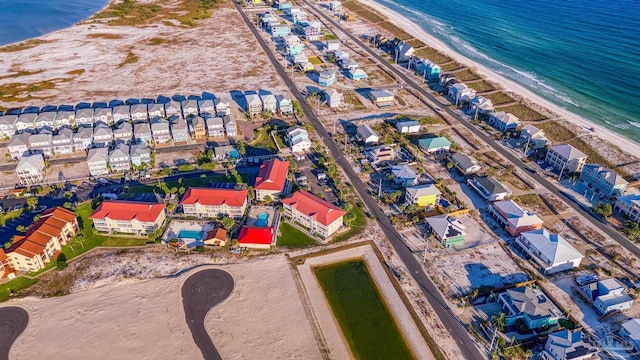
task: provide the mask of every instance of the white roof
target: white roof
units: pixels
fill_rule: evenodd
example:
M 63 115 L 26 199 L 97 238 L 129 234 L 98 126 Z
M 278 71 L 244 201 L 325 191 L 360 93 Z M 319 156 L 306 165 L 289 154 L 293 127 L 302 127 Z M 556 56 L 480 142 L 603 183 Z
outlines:
M 569 160 L 579 158 L 585 158 L 588 156 L 571 145 L 567 144 L 561 144 L 557 145 L 551 147 L 550 150 L 554 151 L 564 158 Z
M 621 326 L 630 334 L 628 335 L 630 339 L 636 342 L 640 342 L 640 319 L 638 318 L 634 318 L 624 322 Z
M 406 189 L 406 193 L 412 198 L 416 198 L 424 196 L 434 195 L 438 196 L 442 194 L 437 187 L 432 184 L 424 185 L 408 187 Z
M 564 239 L 561 235 L 548 232 L 546 229 L 540 229 L 535 231 L 525 232 L 521 234 L 522 237 L 527 239 L 530 243 L 531 248 L 537 249 L 540 253 L 539 257 L 550 261 L 550 265 L 568 262 L 583 257 L 583 255 Z
M 391 171 L 394 177 L 398 178 L 399 179 L 415 179 L 418 177 L 414 171 L 408 166 L 408 165 L 405 164 L 401 165 L 396 165 L 392 166 Z
M 518 204 L 511 200 L 505 200 L 503 201 L 497 201 L 493 203 L 493 206 L 503 214 L 507 215 L 505 220 L 515 228 L 537 224 L 544 223 L 537 215 L 524 210 Z
M 106 148 L 93 148 L 89 149 L 87 157 L 87 162 L 100 161 L 106 161 L 108 158 L 108 148 L 104 147 Z
M 364 139 L 367 139 L 372 136 L 378 138 L 378 134 L 368 125 L 365 124 L 358 127 L 357 130 L 358 134 Z
M 434 232 L 437 234 L 440 239 L 445 240 L 449 238 L 462 235 L 462 236 L 466 235 L 464 231 L 464 226 L 457 221 L 453 218 L 447 215 L 440 215 L 427 218 L 426 221 Z
M 44 163 L 44 159 L 42 154 L 38 154 L 34 155 L 26 155 L 21 158 L 15 170 L 27 170 L 36 169 L 40 170 L 44 169 L 45 164 Z

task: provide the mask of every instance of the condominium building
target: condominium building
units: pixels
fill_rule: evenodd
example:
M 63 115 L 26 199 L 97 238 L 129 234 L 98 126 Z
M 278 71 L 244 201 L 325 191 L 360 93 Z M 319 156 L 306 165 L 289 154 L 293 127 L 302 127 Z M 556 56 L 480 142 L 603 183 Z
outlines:
M 248 190 L 223 189 L 215 188 L 198 188 L 192 187 L 187 190 L 180 203 L 186 216 L 196 216 L 199 218 L 215 218 L 219 216 L 226 216 L 238 218 L 243 216 L 247 206 L 248 200 L 247 201 Z
M 266 196 L 273 198 L 281 194 L 284 190 L 286 186 L 289 163 L 288 161 L 282 161 L 278 159 L 273 159 L 271 160 L 266 160 L 261 164 L 259 172 L 256 178 L 255 186 L 254 187 L 256 200 L 261 201 L 265 200 Z
M 145 235 L 151 233 L 161 227 L 166 218 L 165 204 L 122 201 L 103 201 L 90 217 L 96 230 L 100 232 L 117 233 L 125 233 L 139 235 Z
M 282 200 L 284 210 L 284 214 L 308 229 L 311 234 L 317 234 L 325 238 L 330 236 L 340 229 L 343 225 L 343 217 L 346 212 L 332 204 L 309 193 L 303 190 L 299 190 Z

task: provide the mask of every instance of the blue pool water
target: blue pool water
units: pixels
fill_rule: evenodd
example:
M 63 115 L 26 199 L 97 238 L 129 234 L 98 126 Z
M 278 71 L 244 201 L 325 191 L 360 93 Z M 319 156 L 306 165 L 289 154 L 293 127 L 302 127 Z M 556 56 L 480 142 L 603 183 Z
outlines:
M 256 222 L 256 226 L 261 227 L 266 227 L 268 223 L 267 223 L 269 215 L 269 214 L 265 212 L 263 212 L 257 215 L 258 220 Z
M 186 230 L 181 230 L 177 236 L 181 239 L 191 239 L 200 240 L 203 238 L 204 232 L 200 231 Z

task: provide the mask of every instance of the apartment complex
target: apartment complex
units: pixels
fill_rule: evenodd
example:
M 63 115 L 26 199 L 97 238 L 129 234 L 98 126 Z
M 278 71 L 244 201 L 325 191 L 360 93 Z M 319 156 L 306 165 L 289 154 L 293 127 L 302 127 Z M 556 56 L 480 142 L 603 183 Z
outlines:
M 199 218 L 215 218 L 219 216 L 227 216 L 237 218 L 242 217 L 247 207 L 247 200 L 248 190 L 223 189 L 215 188 L 200 188 L 192 187 L 187 190 L 180 203 L 186 216 L 195 216 Z
M 343 223 L 343 217 L 345 213 L 342 209 L 305 191 L 300 190 L 283 199 L 284 214 L 308 229 L 311 234 L 317 234 L 325 238 L 330 236 L 342 227 Z
M 266 160 L 262 163 L 254 186 L 255 194 L 255 199 L 262 202 L 268 196 L 272 198 L 279 195 L 284 191 L 287 181 L 287 177 L 289 166 L 289 161 L 282 161 L 278 159 L 273 159 L 271 160 Z
M 151 233 L 161 227 L 166 218 L 165 204 L 122 201 L 103 201 L 93 213 L 90 217 L 96 230 L 100 232 L 133 234 L 138 235 L 143 235 Z

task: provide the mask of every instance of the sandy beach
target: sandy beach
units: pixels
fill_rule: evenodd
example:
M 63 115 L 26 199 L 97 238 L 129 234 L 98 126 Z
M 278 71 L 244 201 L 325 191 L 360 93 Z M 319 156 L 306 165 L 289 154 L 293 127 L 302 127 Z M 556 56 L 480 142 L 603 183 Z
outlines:
M 391 22 L 408 33 L 432 47 L 450 56 L 459 62 L 475 68 L 479 74 L 483 75 L 489 80 L 503 86 L 507 91 L 511 91 L 520 95 L 538 105 L 558 115 L 563 120 L 565 120 L 582 128 L 586 132 L 590 132 L 588 129 L 592 127 L 596 129 L 594 135 L 618 147 L 632 155 L 637 156 L 640 152 L 640 144 L 598 125 L 594 124 L 583 118 L 543 98 L 517 83 L 497 74 L 484 66 L 456 52 L 439 40 L 425 31 L 418 25 L 412 22 L 405 17 L 371 0 L 358 0 L 363 4 L 367 5 L 388 17 Z

